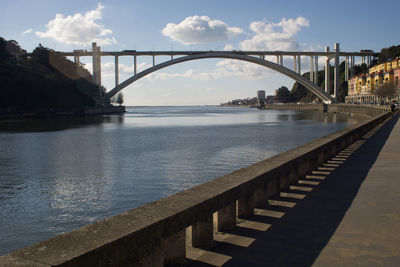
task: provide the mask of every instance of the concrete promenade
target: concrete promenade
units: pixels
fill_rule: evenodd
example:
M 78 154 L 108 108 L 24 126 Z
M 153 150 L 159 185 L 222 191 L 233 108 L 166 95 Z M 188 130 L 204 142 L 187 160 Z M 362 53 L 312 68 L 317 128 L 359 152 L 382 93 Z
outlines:
M 400 266 L 400 113 L 398 112 L 386 124 L 379 126 L 321 166 L 300 179 L 298 184 L 290 187 L 288 191 L 280 193 L 280 196 L 269 201 L 268 205 L 256 208 L 254 216 L 240 221 L 235 230 L 227 233 L 215 233 L 214 242 L 210 247 L 202 248 L 188 247 L 187 254 L 190 266 Z

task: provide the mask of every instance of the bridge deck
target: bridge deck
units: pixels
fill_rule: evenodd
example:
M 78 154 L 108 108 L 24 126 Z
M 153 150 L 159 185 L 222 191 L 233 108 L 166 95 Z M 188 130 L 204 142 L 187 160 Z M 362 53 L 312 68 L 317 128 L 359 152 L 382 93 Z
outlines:
M 205 53 L 211 52 L 222 53 L 230 53 L 247 55 L 254 56 L 276 56 L 280 55 L 285 56 L 328 56 L 333 57 L 335 54 L 334 50 L 329 52 L 317 51 L 245 51 L 241 50 L 225 51 L 210 50 L 202 51 L 184 51 L 186 50 L 178 51 L 148 51 L 126 50 L 121 51 L 100 51 L 101 56 L 167 56 L 182 56 Z M 339 54 L 341 56 L 379 56 L 380 53 L 372 52 L 350 52 L 340 51 Z M 92 51 L 81 51 L 67 52 L 57 51 L 65 56 L 92 56 Z
M 256 209 L 256 215 L 246 220 L 242 220 L 236 230 L 228 233 L 216 233 L 214 246 L 207 248 L 188 248 L 188 257 L 193 260 L 188 265 L 195 266 L 351 266 L 357 265 L 380 266 L 398 266 L 400 259 L 400 130 L 399 113 L 380 129 L 376 129 L 299 181 L 298 185 L 292 186 L 290 191 L 281 193 L 280 197 L 269 201 L 269 205 Z

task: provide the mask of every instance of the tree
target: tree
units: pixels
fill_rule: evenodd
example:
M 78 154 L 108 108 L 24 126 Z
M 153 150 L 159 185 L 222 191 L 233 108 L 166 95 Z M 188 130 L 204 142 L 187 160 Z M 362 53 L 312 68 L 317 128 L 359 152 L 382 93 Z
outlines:
M 290 101 L 290 92 L 287 87 L 283 86 L 280 87 L 280 88 L 276 90 L 276 96 L 277 100 L 283 103 L 286 103 Z
M 122 93 L 119 93 L 116 98 L 116 103 L 117 103 L 121 106 L 124 101 L 124 97 Z
M 0 63 L 5 62 L 6 62 L 9 57 L 9 53 L 7 49 L 7 41 L 4 39 L 0 37 Z
M 400 56 L 400 45 L 396 45 L 398 46 L 392 46 L 388 48 L 383 48 L 379 57 L 379 63 L 384 63 L 391 60 L 395 59 L 395 58 Z
M 374 89 L 374 90 L 373 94 L 381 98 L 390 98 L 395 94 L 396 90 L 395 86 L 393 84 L 385 83 L 387 84 L 383 84 Z

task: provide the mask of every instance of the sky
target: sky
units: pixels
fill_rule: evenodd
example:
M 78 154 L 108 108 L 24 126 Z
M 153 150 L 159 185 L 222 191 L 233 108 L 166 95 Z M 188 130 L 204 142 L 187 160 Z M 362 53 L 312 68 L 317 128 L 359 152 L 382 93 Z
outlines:
M 102 51 L 136 50 L 140 51 L 215 50 L 315 51 L 324 51 L 326 45 L 333 49 L 334 43 L 340 43 L 340 50 L 350 52 L 365 49 L 380 51 L 382 48 L 400 44 L 399 19 L 400 1 L 394 0 L 368 1 L 349 0 L 325 1 L 305 0 L 301 1 L 233 0 L 205 0 L 199 1 L 185 0 L 139 0 L 104 1 L 60 0 L 0 0 L 1 5 L 0 28 L 0 36 L 7 40 L 16 40 L 22 48 L 30 52 L 39 44 L 57 51 L 71 51 L 75 49 L 91 49 L 91 42 L 97 42 Z M 133 106 L 206 105 L 217 105 L 231 100 L 255 97 L 258 90 L 265 90 L 267 95 L 273 94 L 281 86 L 292 88 L 294 80 L 267 68 L 250 63 L 226 59 L 203 59 L 175 65 L 158 71 L 135 82 L 123 90 L 125 105 Z M 113 57 L 102 57 L 102 83 L 109 91 L 115 87 L 114 62 Z M 119 57 L 120 83 L 133 75 L 133 57 Z M 138 72 L 152 66 L 152 57 L 138 57 Z M 90 56 L 80 59 L 91 72 L 92 66 Z M 309 70 L 308 58 L 302 58 L 302 73 Z M 292 69 L 293 63 L 292 59 L 284 57 L 284 65 Z M 167 57 L 156 57 L 156 64 L 168 60 Z M 319 58 L 319 69 L 323 69 L 324 59 Z M 266 58 L 274 62 L 275 58 Z

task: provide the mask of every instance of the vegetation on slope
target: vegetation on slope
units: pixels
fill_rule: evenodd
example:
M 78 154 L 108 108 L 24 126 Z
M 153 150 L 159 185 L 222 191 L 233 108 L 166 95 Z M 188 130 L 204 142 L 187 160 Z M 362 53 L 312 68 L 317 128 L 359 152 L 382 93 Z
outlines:
M 83 107 L 103 105 L 102 98 L 104 91 L 99 90 L 98 86 L 93 83 L 91 74 L 82 66 L 77 65 L 58 53 L 39 44 L 29 56 L 27 52 L 20 47 L 17 42 L 13 40 L 7 41 L 0 36 L 0 113 L 17 113 L 22 112 L 45 113 L 55 111 L 73 111 Z

